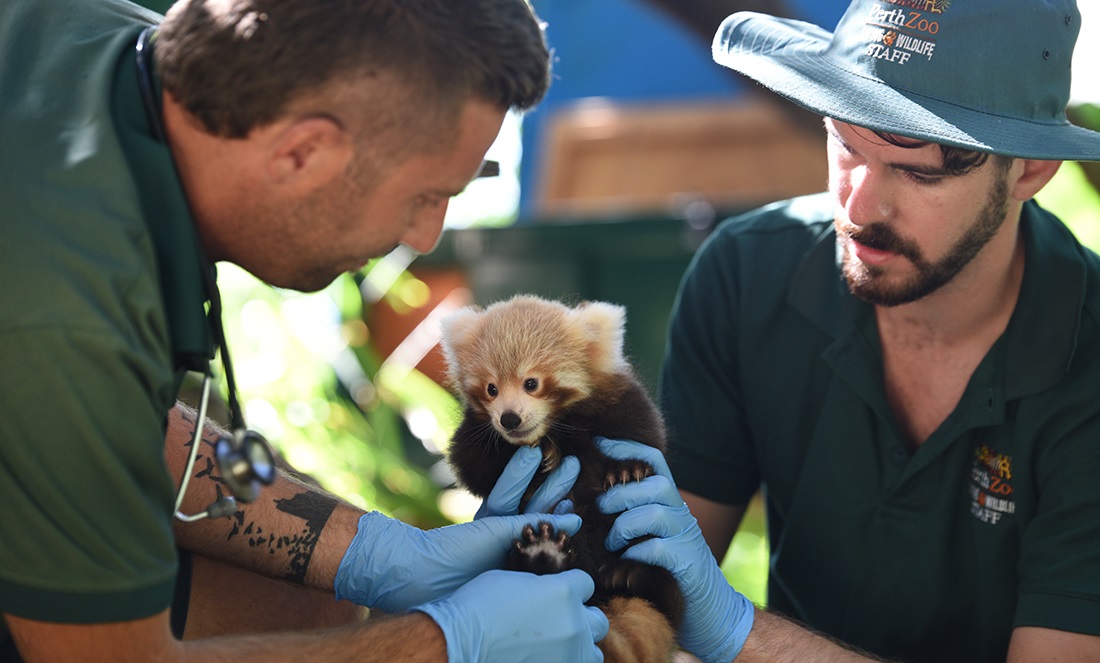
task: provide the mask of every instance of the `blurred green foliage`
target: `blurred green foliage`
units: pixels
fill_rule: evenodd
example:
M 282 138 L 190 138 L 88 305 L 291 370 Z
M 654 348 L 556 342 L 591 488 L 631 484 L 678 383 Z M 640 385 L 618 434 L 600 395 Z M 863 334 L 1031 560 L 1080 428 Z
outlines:
M 431 478 L 428 468 L 409 462 L 409 417 L 428 418 L 431 442 L 445 441 L 457 423 L 457 404 L 447 392 L 415 370 L 404 371 L 384 363 L 370 342 L 370 331 L 363 322 L 363 301 L 357 279 L 345 275 L 319 294 L 304 294 L 275 290 L 233 266 L 219 266 L 219 284 L 223 294 L 226 332 L 236 369 L 246 420 L 269 438 L 274 446 L 295 469 L 314 478 L 325 488 L 363 508 L 377 510 L 425 528 L 452 522 L 439 510 L 439 485 Z
M 1100 163 L 1087 163 L 1065 162 L 1052 181 L 1036 197 L 1040 204 L 1060 217 L 1075 234 L 1082 243 L 1100 253 Z M 1069 109 L 1068 114 L 1073 123 L 1100 132 L 1100 106 L 1092 104 L 1080 104 Z

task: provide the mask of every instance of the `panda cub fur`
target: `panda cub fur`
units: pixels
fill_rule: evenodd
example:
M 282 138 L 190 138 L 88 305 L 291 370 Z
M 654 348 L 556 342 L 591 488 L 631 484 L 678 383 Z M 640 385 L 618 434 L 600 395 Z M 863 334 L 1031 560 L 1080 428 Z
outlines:
M 684 602 L 676 580 L 666 569 L 627 560 L 605 549 L 604 542 L 615 516 L 600 513 L 595 499 L 613 484 L 642 480 L 654 472 L 644 461 L 616 461 L 601 454 L 593 436 L 632 440 L 665 450 L 665 429 L 659 413 L 623 353 L 625 308 L 602 302 L 587 302 L 574 307 L 522 294 L 484 309 L 468 306 L 444 320 L 442 343 L 450 381 L 464 408 L 463 419 L 451 441 L 448 457 L 460 484 L 475 495 L 486 498 L 518 446 L 539 446 L 544 462 L 526 492 L 524 502 L 567 455 L 577 456 L 582 470 L 569 496 L 584 524 L 571 539 L 545 525 L 526 529 L 507 560 L 508 568 L 543 574 L 579 567 L 593 576 L 596 587 L 591 603 L 606 611 L 612 626 L 601 646 L 608 661 L 670 661 Z

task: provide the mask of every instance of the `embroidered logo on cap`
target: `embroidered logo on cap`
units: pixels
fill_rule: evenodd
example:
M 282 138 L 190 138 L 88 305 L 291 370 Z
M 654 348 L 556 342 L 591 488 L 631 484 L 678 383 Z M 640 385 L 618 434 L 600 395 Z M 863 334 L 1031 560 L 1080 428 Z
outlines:
M 864 37 L 867 42 L 866 56 L 906 66 L 912 57 L 923 57 L 930 61 L 933 57 L 936 45 L 935 36 L 940 32 L 940 22 L 936 19 L 950 8 L 951 0 L 883 0 L 881 4 L 872 5 L 866 24 Z
M 953 0 L 883 0 L 891 4 L 937 14 L 943 14 L 950 6 Z
M 1011 456 L 996 453 L 987 446 L 983 445 L 976 450 L 971 473 L 971 514 L 980 521 L 992 524 L 998 523 L 1002 518 L 1015 512 L 1016 504 L 1013 496 Z

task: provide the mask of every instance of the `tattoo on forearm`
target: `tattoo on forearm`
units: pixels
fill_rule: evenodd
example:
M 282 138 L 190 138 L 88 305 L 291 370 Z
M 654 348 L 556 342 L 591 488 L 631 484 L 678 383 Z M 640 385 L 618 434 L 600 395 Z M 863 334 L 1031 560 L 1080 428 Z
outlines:
M 292 498 L 275 500 L 276 509 L 302 519 L 304 523 L 301 529 L 293 533 L 281 534 L 264 529 L 262 525 L 251 519 L 245 523 L 243 510 L 237 512 L 230 517 L 235 521 L 226 540 L 240 536 L 247 537 L 248 547 L 266 549 L 269 555 L 285 554 L 288 560 L 288 569 L 283 578 L 299 584 L 305 584 L 307 570 L 322 530 L 337 504 L 336 499 L 323 493 L 310 491 L 299 494 Z
M 197 418 L 197 414 L 188 407 L 183 407 L 177 408 L 179 412 L 180 417 L 185 424 L 187 424 L 191 432 L 186 438 L 186 442 L 182 445 L 188 449 L 192 446 Z
M 309 491 L 298 495 L 292 498 L 276 500 L 276 508 L 280 511 L 301 518 L 305 523 L 300 531 L 286 535 L 276 535 L 250 523 L 243 532 L 249 539 L 249 546 L 265 546 L 273 556 L 278 551 L 283 551 L 289 558 L 288 573 L 283 577 L 293 582 L 304 584 L 309 564 L 321 533 L 337 503 L 334 498 L 323 493 Z
M 204 449 L 201 446 L 196 455 L 195 471 L 192 478 L 199 479 L 204 478 L 216 483 L 217 497 L 222 497 L 223 493 L 221 486 L 225 485 L 224 479 L 217 473 L 216 463 L 213 453 L 220 435 L 217 430 L 204 430 L 201 439 L 204 447 L 208 447 L 211 453 L 209 456 L 203 453 Z M 190 425 L 192 432 L 183 446 L 188 449 L 192 446 L 194 438 L 193 433 L 198 414 L 185 407 L 180 409 L 180 415 L 182 420 Z
M 308 491 L 289 499 L 276 500 L 276 509 L 301 518 L 306 522 L 303 529 L 296 535 L 279 537 L 277 547 L 287 546 L 287 551 L 290 558 L 289 570 L 286 579 L 304 584 L 307 569 L 321 532 L 336 506 L 336 499 L 321 492 Z
M 304 585 L 308 568 L 322 530 L 337 505 L 337 498 L 320 491 L 308 490 L 291 498 L 274 500 L 276 510 L 301 519 L 304 523 L 301 529 L 293 533 L 283 534 L 267 531 L 256 521 L 245 522 L 245 511 L 239 510 L 230 516 L 232 526 L 227 536 L 227 541 L 240 536 L 246 537 L 249 547 L 266 549 L 270 555 L 285 554 L 288 559 L 288 571 L 283 578 Z M 205 447 L 209 447 L 210 454 L 202 453 L 207 449 L 201 449 L 197 455 L 194 476 L 214 482 L 216 495 L 220 499 L 225 493 L 225 482 L 218 473 L 213 450 L 220 435 L 218 431 L 205 430 L 201 439 Z M 194 427 L 197 416 L 186 408 L 181 408 L 181 417 Z M 192 444 L 190 436 L 185 446 Z

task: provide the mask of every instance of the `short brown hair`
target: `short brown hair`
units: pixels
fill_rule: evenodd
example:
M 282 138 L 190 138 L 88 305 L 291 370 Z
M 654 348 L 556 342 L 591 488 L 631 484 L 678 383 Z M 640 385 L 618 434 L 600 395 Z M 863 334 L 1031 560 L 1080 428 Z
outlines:
M 415 105 L 392 112 L 412 117 L 455 118 L 462 104 L 472 98 L 498 104 L 502 109 L 526 110 L 539 102 L 550 84 L 549 55 L 541 24 L 525 0 L 179 0 L 169 11 L 155 39 L 155 60 L 164 88 L 213 135 L 241 139 L 253 129 L 278 119 L 296 99 L 346 78 L 383 78 L 401 81 L 403 101 Z M 378 103 L 358 110 L 365 115 L 376 111 Z M 379 122 L 379 126 L 393 126 L 395 117 Z
M 1005 156 L 977 151 L 941 144 L 936 144 L 940 147 L 944 161 L 943 170 L 945 174 L 952 176 L 963 175 L 982 166 L 992 157 L 999 174 L 1007 172 L 1012 163 L 1013 159 Z M 888 143 L 903 148 L 914 149 L 930 144 L 922 140 L 901 137 L 893 134 L 877 130 L 873 132 L 880 138 Z

